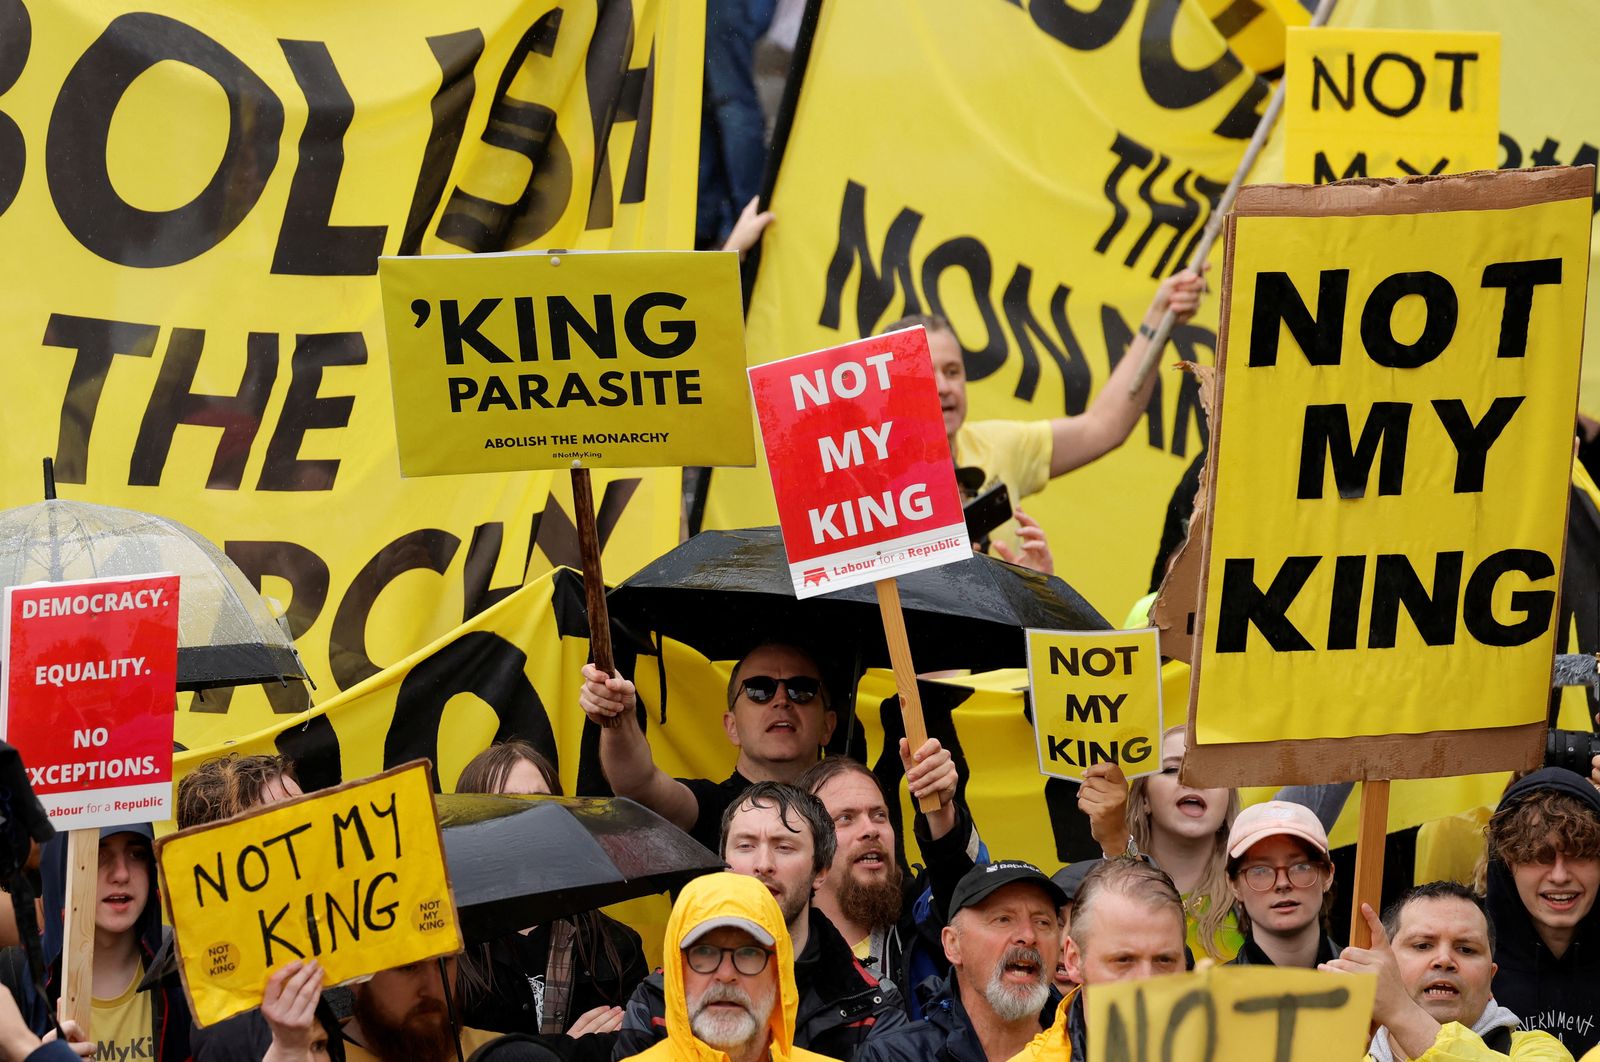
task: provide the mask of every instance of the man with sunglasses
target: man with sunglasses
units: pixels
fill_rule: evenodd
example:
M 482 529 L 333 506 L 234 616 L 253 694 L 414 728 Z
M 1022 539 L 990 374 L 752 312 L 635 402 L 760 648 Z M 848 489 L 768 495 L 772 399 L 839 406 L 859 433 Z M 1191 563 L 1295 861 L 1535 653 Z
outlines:
M 814 658 L 795 646 L 768 642 L 750 651 L 734 668 L 727 691 L 727 708 L 722 721 L 728 740 L 738 752 L 734 773 L 725 780 L 672 778 L 655 764 L 648 741 L 637 723 L 635 685 L 615 672 L 608 680 L 591 665 L 584 665 L 580 704 L 590 720 L 600 725 L 601 766 L 616 795 L 636 800 L 680 827 L 712 851 L 716 851 L 724 811 L 755 781 L 791 782 L 818 760 L 821 749 L 833 732 L 836 719 Z
M 1227 871 L 1246 941 L 1232 964 L 1289 966 L 1311 968 L 1339 957 L 1340 949 L 1324 932 L 1322 918 L 1324 903 L 1334 877 L 1325 830 L 1314 812 L 1299 803 L 1269 801 L 1244 809 L 1236 818 L 1229 835 Z
M 727 1062 L 808 1062 L 825 1058 L 793 1045 L 793 1024 L 798 998 L 794 977 L 792 945 L 779 907 L 767 888 L 757 878 L 725 872 L 697 878 L 682 889 L 667 924 L 664 946 L 665 1039 L 631 1057 L 656 1062 L 726 1057 Z

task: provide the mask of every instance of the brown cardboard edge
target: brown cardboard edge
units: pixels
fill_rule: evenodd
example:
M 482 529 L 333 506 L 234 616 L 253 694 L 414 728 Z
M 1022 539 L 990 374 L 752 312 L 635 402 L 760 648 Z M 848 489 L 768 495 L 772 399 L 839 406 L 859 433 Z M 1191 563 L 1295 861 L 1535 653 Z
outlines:
M 1320 185 L 1286 184 L 1249 185 L 1240 190 L 1230 217 L 1235 216 L 1359 216 L 1431 213 L 1460 210 L 1502 210 L 1573 199 L 1591 200 L 1595 187 L 1594 165 L 1508 170 L 1481 170 L 1460 174 L 1395 178 L 1360 178 Z
M 1321 784 L 1359 780 L 1435 778 L 1537 768 L 1543 761 L 1547 723 L 1539 722 L 1466 731 L 1434 731 L 1425 733 L 1188 746 L 1180 771 L 1181 783 L 1198 787 L 1224 787 Z
M 1229 343 L 1236 234 L 1236 213 L 1230 213 L 1226 221 L 1214 387 L 1215 414 L 1209 422 L 1210 442 L 1203 478 L 1206 516 L 1200 554 L 1200 576 L 1191 642 L 1189 695 L 1186 722 L 1186 746 L 1191 749 L 1196 747 L 1196 715 L 1206 631 L 1206 601 L 1208 595 L 1219 456 L 1224 439 L 1224 419 L 1222 415 L 1226 382 L 1226 362 Z
M 294 805 L 320 799 L 357 786 L 370 783 L 423 766 L 430 794 L 432 790 L 432 763 L 425 758 L 417 758 L 374 775 L 343 782 L 336 786 L 314 791 L 289 800 L 259 807 L 229 818 L 184 829 L 155 840 L 154 851 L 160 882 L 161 896 L 167 919 L 173 930 L 173 953 L 192 1019 L 198 1028 L 208 1027 L 201 1019 L 190 984 L 178 926 L 170 908 L 166 866 L 160 857 L 167 843 L 178 838 L 194 836 L 219 827 L 235 825 L 239 822 Z M 448 863 L 443 857 L 442 831 L 439 826 L 436 802 L 430 801 L 435 829 L 440 838 L 441 860 L 445 865 L 446 888 L 454 911 L 455 903 Z M 457 947 L 452 951 L 441 951 L 439 955 L 453 954 L 461 949 L 462 938 L 459 926 L 459 913 L 456 912 L 456 933 Z M 216 1024 L 260 1006 L 256 1004 L 232 1012 L 211 1024 Z

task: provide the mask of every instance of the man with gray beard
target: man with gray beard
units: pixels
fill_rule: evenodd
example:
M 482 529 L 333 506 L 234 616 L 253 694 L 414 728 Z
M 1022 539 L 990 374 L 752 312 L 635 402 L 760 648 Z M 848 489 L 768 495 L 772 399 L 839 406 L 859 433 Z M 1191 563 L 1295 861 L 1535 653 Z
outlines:
M 1002 861 L 973 867 L 956 885 L 950 904 L 950 922 L 942 931 L 943 950 L 952 967 L 949 976 L 930 990 L 924 998 L 925 1019 L 870 1040 L 857 1056 L 857 1062 L 914 1062 L 932 1058 L 948 1062 L 1000 1062 L 1016 1054 L 1049 1023 L 1061 998 L 1052 981 L 1061 939 L 1057 910 L 1066 900 L 1060 888 L 1032 864 L 1020 861 Z

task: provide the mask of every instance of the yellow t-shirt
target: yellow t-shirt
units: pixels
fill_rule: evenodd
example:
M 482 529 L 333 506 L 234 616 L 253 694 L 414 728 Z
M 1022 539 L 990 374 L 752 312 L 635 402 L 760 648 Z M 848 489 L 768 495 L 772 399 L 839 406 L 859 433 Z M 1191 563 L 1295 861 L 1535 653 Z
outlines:
M 91 1032 L 97 1045 L 95 1059 L 134 1059 L 154 1057 L 153 1015 L 151 993 L 136 991 L 144 972 L 142 963 L 123 992 L 113 999 L 92 998 Z
M 1023 499 L 1042 490 L 1049 480 L 1053 443 L 1051 420 L 1001 420 L 968 421 L 956 432 L 952 455 L 957 467 L 979 467 L 986 473 L 983 489 L 987 490 L 998 482 L 1005 482 L 1013 507 L 1017 506 Z
M 471 1054 L 481 1046 L 499 1038 L 503 1034 L 496 1032 L 467 1028 L 460 1030 L 460 1042 L 464 1057 Z M 380 1062 L 379 1057 L 368 1049 L 354 1042 L 346 1036 L 343 1046 L 347 1062 Z

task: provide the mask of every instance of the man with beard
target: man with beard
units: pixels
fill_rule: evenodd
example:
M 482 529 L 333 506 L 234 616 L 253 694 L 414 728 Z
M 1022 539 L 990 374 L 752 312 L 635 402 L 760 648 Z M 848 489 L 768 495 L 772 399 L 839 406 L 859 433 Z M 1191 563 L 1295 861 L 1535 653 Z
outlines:
M 1455 882 L 1436 882 L 1411 889 L 1391 906 L 1380 923 L 1368 905 L 1361 908 L 1373 932 L 1371 948 L 1345 948 L 1340 958 L 1320 965 L 1322 969 L 1377 975 L 1373 1020 L 1379 1027 L 1369 1047 L 1368 1058 L 1383 1062 L 1412 1058 L 1449 1058 L 1516 1059 L 1525 1062 L 1570 1062 L 1573 1056 L 1549 1033 L 1522 1031 L 1519 1016 L 1495 1001 L 1490 987 L 1497 968 L 1493 960 L 1494 932 L 1481 899 Z
M 940 802 L 936 811 L 917 815 L 913 828 L 927 871 L 912 877 L 903 869 L 888 800 L 875 775 L 861 763 L 843 756 L 828 756 L 806 772 L 795 784 L 819 798 L 833 821 L 838 843 L 831 871 L 818 888 L 814 906 L 828 917 L 859 959 L 875 976 L 901 987 L 913 1019 L 922 1015 L 913 990 L 928 978 L 941 976 L 948 967 L 939 936 L 955 885 L 984 854 L 969 814 L 956 797 L 958 774 L 948 752 L 931 739 L 913 760 L 902 738 L 899 751 L 913 798 L 931 791 Z
M 342 1027 L 344 1055 L 347 1062 L 447 1062 L 456 1058 L 457 1030 L 450 1021 L 438 960 L 425 960 L 378 972 L 354 989 L 353 1016 Z M 459 1032 L 461 1050 L 467 1054 L 498 1037 L 497 1033 L 463 1027 Z M 447 973 L 454 984 L 458 965 L 452 958 L 445 963 Z
M 951 901 L 951 920 L 942 932 L 942 943 L 952 971 L 925 1003 L 926 1018 L 868 1043 L 857 1057 L 860 1062 L 918 1062 L 927 1058 L 954 1062 L 998 1062 L 1019 1053 L 1047 1023 L 1060 997 L 1051 981 L 1059 946 L 1058 908 L 1066 901 L 1061 889 L 1033 865 L 1019 861 L 1003 861 L 973 868 L 958 883 Z
M 820 801 L 807 792 L 783 783 L 761 782 L 752 786 L 723 816 L 721 854 L 732 872 L 753 877 L 765 885 L 779 906 L 795 952 L 795 980 L 799 998 L 794 1025 L 794 1044 L 833 1058 L 849 1060 L 867 1039 L 906 1023 L 901 997 L 892 985 L 884 985 L 861 967 L 832 923 L 812 906 L 812 894 L 829 873 L 835 846 L 834 827 Z M 666 1035 L 663 973 L 647 977 L 629 1000 L 613 1054 L 617 1059 L 638 1053 Z
M 824 1058 L 792 1043 L 798 996 L 794 980 L 792 945 L 780 911 L 770 891 L 754 878 L 727 872 L 698 877 L 682 889 L 668 921 L 664 943 L 665 1039 L 631 1057 L 656 1062 L 721 1062 L 810 1062 Z

